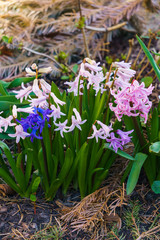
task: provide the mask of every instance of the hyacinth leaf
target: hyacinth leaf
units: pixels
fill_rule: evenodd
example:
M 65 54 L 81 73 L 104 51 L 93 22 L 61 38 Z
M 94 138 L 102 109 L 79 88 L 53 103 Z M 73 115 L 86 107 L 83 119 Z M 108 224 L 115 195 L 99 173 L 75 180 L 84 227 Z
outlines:
M 1 79 L 1 84 L 2 84 L 4 88 L 8 88 L 8 87 L 10 84 L 10 82 L 6 82 L 2 80 Z
M 158 140 L 159 126 L 159 119 L 158 114 L 159 116 L 157 108 L 154 108 L 152 115 L 151 125 L 151 129 L 150 142 L 154 142 L 154 141 Z
M 91 192 L 93 192 L 99 188 L 102 182 L 106 177 L 108 174 L 108 169 L 104 170 L 104 172 L 100 174 L 99 178 L 96 180 L 94 184 Z
M 137 184 L 141 169 L 145 161 L 148 156 L 149 155 L 147 155 L 143 153 L 137 153 L 135 156 L 135 161 L 134 161 L 132 166 L 131 171 L 128 178 L 126 191 L 128 196 L 130 194 L 131 194 L 134 189 L 136 185 Z
M 42 184 L 45 189 L 46 193 L 47 192 L 49 188 L 49 184 L 46 171 L 45 168 L 44 162 L 43 151 L 41 147 L 38 153 L 38 157 L 40 168 L 40 173 L 42 177 Z
M 130 155 L 119 149 L 118 148 L 117 154 L 129 160 L 135 161 L 135 158 L 134 158 Z M 104 148 L 106 148 L 110 150 L 114 151 L 114 149 L 110 147 L 109 148 L 109 143 L 105 143 L 107 144 L 104 144 Z
M 15 176 L 19 185 L 22 190 L 23 188 L 23 192 L 27 191 L 26 190 L 26 186 L 27 188 L 25 178 L 21 168 L 21 163 L 23 160 L 23 153 L 19 153 L 17 159 L 16 164 L 17 172 L 17 176 Z
M 142 48 L 145 53 L 147 57 L 150 62 L 150 63 L 154 70 L 157 76 L 157 77 L 159 80 L 160 82 L 160 71 L 153 57 L 143 42 L 137 35 L 136 37 L 137 39 Z
M 88 149 L 88 145 L 86 141 L 82 146 L 79 152 L 78 153 L 80 156 L 79 157 L 78 174 L 78 181 L 81 197 L 82 198 L 84 198 L 86 194 L 86 175 L 87 165 Z
M 58 176 L 58 178 L 53 181 L 50 186 L 49 190 L 47 194 L 47 198 L 50 199 L 52 199 L 55 195 L 59 187 L 61 186 L 65 179 L 67 179 L 67 174 L 68 176 L 69 171 L 71 168 L 73 161 L 73 154 L 70 148 L 68 148 L 66 152 L 65 157 L 64 163 Z
M 8 175 L 8 174 L 4 169 L 0 168 L 0 175 L 4 180 L 12 189 L 18 193 L 21 193 L 21 190 L 20 189 L 15 182 L 12 177 Z
M 34 77 L 24 77 L 20 78 L 17 78 L 15 79 L 11 82 L 10 83 L 7 87 L 8 89 L 17 87 L 21 85 L 23 82 L 25 84 L 34 80 L 36 78 Z
M 8 95 L 8 93 L 1 82 L 0 83 L 0 93 L 3 95 Z
M 149 152 L 152 152 L 158 154 L 160 153 L 160 141 L 156 142 L 155 142 L 151 144 L 149 148 Z
M 141 82 L 144 82 L 146 88 L 147 88 L 152 84 L 153 80 L 153 78 L 148 76 L 143 78 L 142 77 Z
M 59 97 L 60 101 L 61 99 L 62 101 L 60 92 L 56 84 L 52 81 L 51 89 L 51 93 L 52 91 L 56 96 L 58 99 Z
M 1 147 L 4 152 L 11 167 L 13 172 L 14 176 L 17 177 L 17 170 L 15 162 L 12 156 L 12 153 L 11 153 L 9 148 L 4 142 L 0 141 L 0 149 Z
M 25 177 L 26 185 L 28 185 L 31 175 L 32 171 L 32 167 L 33 163 L 32 165 L 33 161 L 33 150 L 31 149 L 27 149 L 27 158 L 25 172 Z
M 41 181 L 41 178 L 40 177 L 36 177 L 34 180 L 33 184 L 32 185 L 32 193 L 35 193 L 37 190 Z
M 154 193 L 159 194 L 160 194 L 160 181 L 154 181 L 151 187 Z

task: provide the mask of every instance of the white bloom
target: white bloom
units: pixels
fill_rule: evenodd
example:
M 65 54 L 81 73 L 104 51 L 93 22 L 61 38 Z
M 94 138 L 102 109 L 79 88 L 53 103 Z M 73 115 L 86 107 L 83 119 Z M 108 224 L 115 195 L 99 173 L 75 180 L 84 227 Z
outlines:
M 18 100 L 19 98 L 21 103 L 22 102 L 24 97 L 25 99 L 26 100 L 29 95 L 32 91 L 32 87 L 30 86 L 26 88 L 25 89 L 24 84 L 23 81 L 21 85 L 22 89 L 18 91 L 14 91 L 12 92 L 18 94 L 15 96 Z
M 39 79 L 41 87 L 43 91 L 43 92 L 48 93 L 52 92 L 51 91 L 51 85 L 47 83 L 44 79 L 40 79 L 40 81 Z
M 101 127 L 98 131 L 95 125 L 93 125 L 92 129 L 93 127 L 93 134 L 89 137 L 87 138 L 90 139 L 91 139 L 95 137 L 96 138 L 96 142 L 98 142 L 98 138 L 105 139 L 103 132 L 104 134 L 104 132 L 102 128 Z
M 40 73 L 49 73 L 53 70 L 52 69 L 51 67 L 46 67 L 48 68 L 41 68 L 37 71 Z
M 13 121 L 13 116 L 10 116 L 6 118 L 0 117 L 0 128 L 3 127 L 4 127 L 4 130 L 6 133 L 8 126 L 15 126 L 16 124 L 15 123 L 11 123 L 12 119 Z
M 39 95 L 41 91 L 38 84 L 38 79 L 34 79 L 33 83 L 32 90 L 35 94 L 37 97 Z
M 53 110 L 54 111 L 50 114 L 46 116 L 51 117 L 53 117 L 54 118 L 54 122 L 62 116 L 60 115 L 64 116 L 67 114 L 65 114 L 60 111 L 60 107 L 58 105 L 56 109 L 55 105 L 51 105 L 50 107 L 52 111 Z
M 38 95 L 38 98 L 35 98 L 28 101 L 32 103 L 31 104 L 30 103 L 31 107 L 35 107 L 46 108 L 48 107 L 48 102 L 46 101 L 47 97 L 48 96 L 43 96 L 42 93 Z
M 16 142 L 17 144 L 20 140 L 20 138 L 25 139 L 25 137 L 30 135 L 30 134 L 23 131 L 23 127 L 21 125 L 17 125 L 15 128 L 16 132 L 15 134 L 8 134 L 8 136 L 12 137 L 16 137 Z
M 32 107 L 22 108 L 17 108 L 17 106 L 15 105 L 13 105 L 12 114 L 14 118 L 17 118 L 17 112 L 33 113 L 34 113 L 34 109 Z
M 105 138 L 106 138 L 110 136 L 110 131 L 114 129 L 110 126 L 105 125 L 105 124 L 98 120 L 97 119 L 97 123 L 102 127 Z
M 82 130 L 80 125 L 84 124 L 87 120 L 83 120 L 83 122 L 79 113 L 76 108 L 73 108 L 73 110 L 75 114 L 75 116 L 72 115 L 72 119 L 71 117 L 72 121 L 72 125 L 69 127 L 69 131 L 71 131 L 76 127 L 80 130 Z M 76 115 L 76 119 L 75 117 Z
M 63 132 L 69 132 L 67 130 L 70 128 L 66 126 L 68 121 L 69 120 L 65 120 L 63 123 L 59 122 L 60 123 L 53 123 L 59 128 L 53 129 L 56 131 L 60 131 L 60 133 L 63 139 L 64 135 L 63 137 Z
M 36 71 L 32 71 L 31 68 L 27 68 L 29 67 L 25 68 L 26 73 L 27 71 L 27 76 L 36 76 Z
M 53 99 L 56 104 L 59 105 L 57 104 L 63 105 L 66 103 L 57 98 L 55 94 L 52 92 L 51 91 L 50 95 Z

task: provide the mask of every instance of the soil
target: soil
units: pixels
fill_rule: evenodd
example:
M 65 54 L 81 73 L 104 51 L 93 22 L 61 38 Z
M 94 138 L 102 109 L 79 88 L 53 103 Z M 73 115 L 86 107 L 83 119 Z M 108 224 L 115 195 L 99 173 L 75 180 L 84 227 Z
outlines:
M 137 239 L 138 237 L 133 230 L 137 227 L 134 223 L 134 218 L 138 223 L 138 228 L 140 233 L 147 230 L 152 226 L 152 222 L 154 227 L 160 222 L 160 194 L 154 194 L 150 188 L 144 174 L 143 173 L 136 188 L 131 196 L 125 196 L 126 201 L 126 205 L 117 209 L 117 213 L 123 222 L 118 234 L 119 238 L 110 233 L 113 231 L 113 224 L 107 227 L 111 237 L 101 238 L 102 237 L 91 238 L 92 232 L 81 231 L 78 233 L 72 231 L 71 225 L 60 222 L 61 213 L 56 201 L 59 201 L 66 206 L 71 207 L 79 201 L 80 201 L 80 197 L 79 193 L 71 189 L 69 193 L 65 197 L 58 193 L 53 202 L 46 202 L 44 198 L 43 192 L 39 190 L 36 203 L 32 203 L 29 199 L 23 199 L 18 196 L 19 195 L 7 196 L 0 195 L 0 239 L 4 240 L 13 239 L 80 239 Z M 131 34 L 124 34 L 123 31 L 120 35 L 113 39 L 109 48 L 110 54 L 114 59 L 119 58 L 121 61 L 121 53 L 127 54 L 129 48 L 128 45 L 128 40 L 132 37 L 136 37 Z M 123 171 L 126 165 L 126 162 L 120 158 L 116 161 L 120 164 L 121 174 L 117 173 L 118 181 L 115 175 L 115 170 L 117 170 L 116 162 L 113 166 L 110 175 L 114 182 L 115 188 L 120 185 L 120 178 Z M 160 85 L 158 80 L 156 77 L 154 80 L 155 89 L 152 98 L 155 105 L 157 104 L 158 97 L 160 94 Z M 58 235 L 55 237 L 49 237 L 49 234 L 51 227 L 57 225 L 58 227 L 61 225 L 62 236 Z M 138 214 L 132 217 L 133 222 L 130 224 L 126 222 L 127 213 L 132 212 L 134 208 L 134 205 L 139 206 Z M 135 44 L 131 56 L 129 60 L 133 62 L 135 59 L 140 49 L 139 43 L 135 41 Z M 45 237 L 38 237 L 34 234 L 37 232 L 41 232 L 42 228 L 48 230 L 48 238 L 46 233 Z M 65 82 L 58 79 L 52 79 L 63 89 L 63 84 Z M 149 64 L 143 74 L 143 76 L 152 69 Z M 151 47 L 157 48 L 154 40 Z M 112 181 L 107 179 L 103 184 L 107 184 Z M 144 56 L 143 52 L 137 65 Z M 151 239 L 156 239 L 154 235 Z M 154 73 L 152 72 L 152 76 L 154 77 Z M 148 239 L 147 237 L 142 239 Z

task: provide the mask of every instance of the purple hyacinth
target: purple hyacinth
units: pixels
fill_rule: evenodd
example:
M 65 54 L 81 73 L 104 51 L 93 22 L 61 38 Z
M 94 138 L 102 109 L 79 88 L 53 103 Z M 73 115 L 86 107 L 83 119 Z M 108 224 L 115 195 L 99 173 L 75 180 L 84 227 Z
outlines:
M 43 139 L 42 138 L 41 134 L 45 125 L 45 121 L 49 122 L 49 117 L 47 116 L 53 112 L 53 110 L 45 109 L 47 110 L 45 110 L 41 108 L 34 108 L 34 113 L 29 114 L 26 119 L 22 118 L 21 121 L 17 120 L 22 126 L 25 132 L 29 131 L 30 133 L 29 137 L 31 137 L 31 138 L 32 143 L 34 138 L 41 139 Z M 49 123 L 48 126 L 49 127 L 51 127 Z
M 110 138 L 107 138 L 106 141 L 109 142 L 110 142 L 110 143 L 109 147 L 113 147 L 114 150 L 117 154 L 118 149 L 121 148 L 119 149 L 123 150 L 123 146 L 129 142 L 131 141 L 132 136 L 127 136 L 133 132 L 133 130 L 126 132 L 124 132 L 118 129 L 117 132 L 117 133 L 120 137 L 121 138 L 117 138 L 114 133 L 115 132 L 111 132 L 110 134 Z

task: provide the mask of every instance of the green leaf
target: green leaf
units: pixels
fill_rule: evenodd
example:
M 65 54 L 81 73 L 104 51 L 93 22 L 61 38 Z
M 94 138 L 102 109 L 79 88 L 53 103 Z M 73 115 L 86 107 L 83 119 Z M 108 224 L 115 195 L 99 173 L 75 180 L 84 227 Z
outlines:
M 145 77 L 141 79 L 142 80 L 140 81 L 145 83 L 145 87 L 147 88 L 152 84 L 153 80 L 153 78 L 148 76 L 149 77 Z
M 13 88 L 20 86 L 22 83 L 23 82 L 25 84 L 34 80 L 35 79 L 35 75 L 34 77 L 23 77 L 14 79 L 8 86 L 7 88 L 10 88 L 8 89 Z
M 152 115 L 151 125 L 151 129 L 150 142 L 156 142 L 154 141 L 158 140 L 159 126 L 159 116 L 157 108 L 154 108 Z
M 69 78 L 70 77 L 65 75 L 61 77 L 61 80 L 68 80 Z
M 154 192 L 154 193 L 159 194 L 160 194 L 160 181 L 154 181 L 151 187 Z
M 33 202 L 35 202 L 37 198 L 36 199 L 36 195 L 32 194 L 30 196 L 30 200 Z
M 32 185 L 32 193 L 35 193 L 37 190 L 41 181 L 41 178 L 40 177 L 36 177 Z
M 117 154 L 125 158 L 130 160 L 135 161 L 135 158 L 134 158 L 130 155 L 126 153 L 119 149 L 118 148 Z M 105 143 L 107 144 L 104 144 L 104 148 L 106 148 L 113 151 L 114 152 L 116 152 L 112 149 L 114 148 L 109 147 L 109 143 Z
M 81 197 L 82 198 L 84 198 L 86 194 L 86 190 L 87 188 L 86 183 L 86 179 L 87 163 L 88 149 L 88 145 L 86 141 L 82 146 L 79 152 L 77 153 L 80 154 L 79 160 L 78 171 L 78 181 Z
M 0 177 L 2 177 L 2 178 L 12 189 L 18 193 L 22 192 L 21 191 L 20 189 L 15 182 L 12 177 L 10 177 L 4 169 L 0 168 Z
M 143 153 L 137 153 L 135 156 L 135 160 L 137 160 L 133 162 L 132 168 L 128 178 L 126 191 L 128 196 L 130 194 L 131 194 L 134 189 L 136 185 L 137 184 L 141 169 L 147 157 L 147 155 Z
M 160 82 L 160 71 L 154 59 L 149 51 L 141 39 L 137 36 L 136 37 L 141 46 L 147 57 L 150 62 L 150 63 L 152 66 L 157 76 L 157 77 L 159 80 Z
M 1 82 L 0 83 L 0 93 L 3 95 L 8 95 L 8 93 Z
M 160 141 L 154 143 L 152 143 L 149 148 L 149 152 L 153 152 L 157 154 L 160 153 Z
M 79 65 L 78 67 L 78 64 L 75 64 L 72 69 L 73 69 L 74 73 L 77 73 Z

